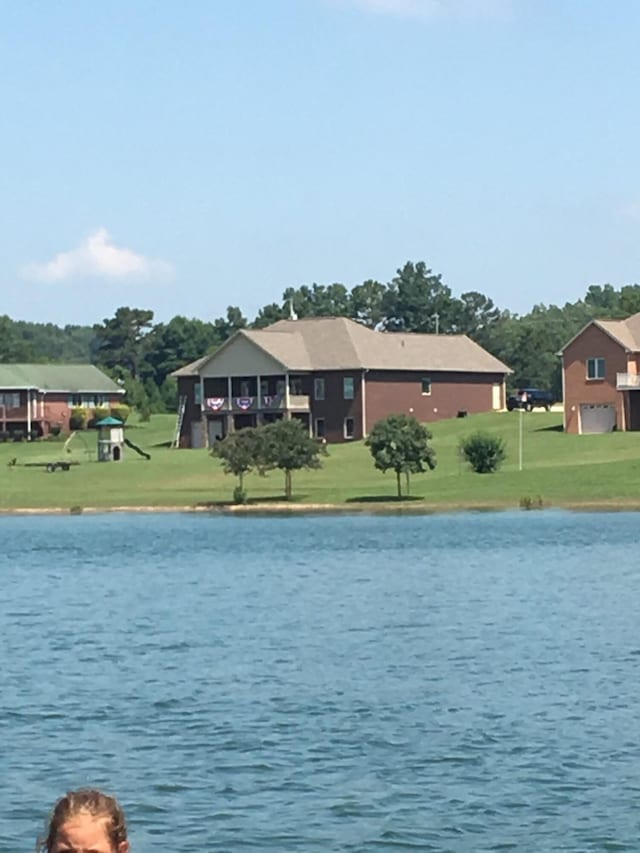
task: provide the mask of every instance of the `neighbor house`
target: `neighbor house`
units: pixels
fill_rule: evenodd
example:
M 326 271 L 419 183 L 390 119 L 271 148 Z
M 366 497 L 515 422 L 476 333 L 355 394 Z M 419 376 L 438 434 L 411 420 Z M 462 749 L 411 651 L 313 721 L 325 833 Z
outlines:
M 25 436 L 46 436 L 54 425 L 59 425 L 62 430 L 69 430 L 71 411 L 78 406 L 94 411 L 96 407 L 109 407 L 122 401 L 125 392 L 122 388 L 93 365 L 41 364 L 0 364 L 0 424 L 3 432 L 22 431 Z
M 174 444 L 184 447 L 205 447 L 235 429 L 271 422 L 282 417 L 300 419 L 314 436 L 332 443 L 353 440 L 366 436 L 376 421 L 392 413 L 406 413 L 426 422 L 472 413 L 503 409 L 505 405 L 505 379 L 510 369 L 465 335 L 432 335 L 377 332 L 347 318 L 310 318 L 295 320 L 282 320 L 262 330 L 239 330 L 215 352 L 176 371 L 180 404 Z
M 570 433 L 602 433 L 614 430 L 640 430 L 640 312 L 624 320 L 592 320 L 562 349 L 563 369 L 564 429 Z

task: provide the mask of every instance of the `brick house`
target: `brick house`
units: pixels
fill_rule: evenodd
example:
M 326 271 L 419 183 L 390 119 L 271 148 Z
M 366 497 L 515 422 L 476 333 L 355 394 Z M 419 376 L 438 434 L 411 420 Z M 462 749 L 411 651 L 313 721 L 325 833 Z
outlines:
M 41 436 L 48 435 L 53 424 L 59 424 L 64 431 L 69 430 L 69 421 L 72 409 L 79 406 L 92 410 L 99 406 L 112 406 L 122 402 L 125 391 L 93 365 L 39 364 L 0 364 L 0 425 L 3 431 L 22 430 L 27 437 L 34 431 Z
M 640 430 L 640 312 L 622 320 L 593 320 L 566 344 L 562 351 L 563 369 L 564 429 L 570 433 L 602 433 L 617 430 Z
M 505 377 L 511 370 L 466 336 L 389 333 L 375 331 L 346 318 L 309 318 L 296 320 L 282 320 L 262 330 L 239 330 L 212 355 L 208 355 L 174 372 L 178 382 L 180 406 L 174 444 L 184 447 L 208 446 L 234 429 L 266 423 L 283 417 L 300 419 L 314 436 L 334 442 L 362 439 L 377 420 L 390 414 L 404 412 L 426 422 L 453 417 L 460 413 L 477 413 L 505 408 Z

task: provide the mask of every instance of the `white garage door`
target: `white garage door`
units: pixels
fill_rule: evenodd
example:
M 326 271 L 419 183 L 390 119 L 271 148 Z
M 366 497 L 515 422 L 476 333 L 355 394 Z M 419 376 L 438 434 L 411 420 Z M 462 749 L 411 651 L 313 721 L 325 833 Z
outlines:
M 603 433 L 610 432 L 616 427 L 616 413 L 614 404 L 580 404 L 580 417 L 581 427 L 580 432 L 584 434 Z

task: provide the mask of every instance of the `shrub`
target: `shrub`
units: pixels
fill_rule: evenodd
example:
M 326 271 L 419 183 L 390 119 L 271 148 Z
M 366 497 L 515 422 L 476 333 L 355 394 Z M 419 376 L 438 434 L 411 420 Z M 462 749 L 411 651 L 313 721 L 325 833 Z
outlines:
M 235 504 L 246 504 L 248 500 L 248 496 L 246 490 L 242 487 L 238 485 L 234 489 L 233 496 L 233 500 Z
M 543 498 L 539 495 L 537 496 L 523 496 L 520 500 L 520 508 L 527 511 L 539 509 L 543 509 L 544 505 Z
M 74 407 L 70 416 L 70 428 L 73 430 L 81 430 L 85 428 L 88 420 L 88 411 L 82 407 Z
M 138 411 L 140 422 L 146 423 L 150 422 L 151 418 L 151 408 L 148 403 L 144 403 L 139 407 Z
M 50 426 L 50 436 L 54 437 L 54 438 L 58 437 L 61 433 L 62 429 L 62 425 L 59 423 L 52 423 Z
M 119 404 L 110 408 L 110 412 L 111 416 L 120 420 L 124 423 L 128 419 L 130 412 L 130 407 L 125 404 Z
M 486 432 L 479 431 L 461 440 L 460 445 L 460 452 L 463 457 L 471 466 L 475 473 L 493 473 L 498 470 L 506 456 L 505 444 L 502 438 Z
M 110 408 L 107 406 L 99 406 L 95 408 L 94 414 L 94 418 L 96 422 L 108 417 L 110 414 Z
M 25 431 L 22 429 L 15 429 L 11 431 L 11 437 L 14 442 L 22 442 L 25 437 Z
M 7 442 L 10 438 L 11 436 L 9 431 L 5 430 L 6 431 L 0 431 L 0 442 Z

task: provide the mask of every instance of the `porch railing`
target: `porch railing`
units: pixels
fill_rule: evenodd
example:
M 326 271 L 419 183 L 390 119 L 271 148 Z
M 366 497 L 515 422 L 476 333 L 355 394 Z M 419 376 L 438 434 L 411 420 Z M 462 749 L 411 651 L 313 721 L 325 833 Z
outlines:
M 626 373 L 617 373 L 617 377 L 616 386 L 617 390 L 629 390 L 640 389 L 640 374 Z
M 253 413 L 261 411 L 277 412 L 286 410 L 286 400 L 285 395 L 280 394 L 276 395 L 266 395 L 222 397 L 206 397 L 201 407 L 204 412 L 211 414 L 219 413 L 223 414 L 234 413 Z M 310 399 L 308 395 L 289 394 L 289 411 L 310 411 Z

